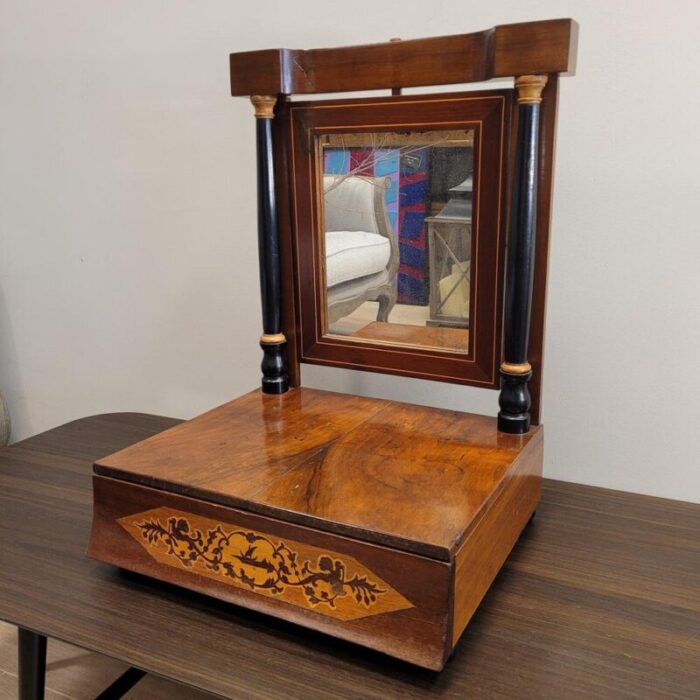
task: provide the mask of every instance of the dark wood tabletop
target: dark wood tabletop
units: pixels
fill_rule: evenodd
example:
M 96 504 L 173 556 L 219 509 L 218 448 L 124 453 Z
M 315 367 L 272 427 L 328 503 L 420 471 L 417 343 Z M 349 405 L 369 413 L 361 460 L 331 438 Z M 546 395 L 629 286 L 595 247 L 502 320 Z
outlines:
M 0 618 L 30 630 L 117 658 L 131 665 L 225 697 L 246 699 L 313 698 L 333 699 L 444 698 L 693 698 L 700 698 L 700 506 L 547 480 L 538 514 L 523 535 L 465 633 L 453 657 L 442 673 L 425 671 L 300 628 L 141 577 L 126 574 L 85 557 L 91 518 L 91 465 L 97 459 L 176 424 L 177 420 L 140 414 L 112 414 L 78 420 L 19 443 L 0 452 Z

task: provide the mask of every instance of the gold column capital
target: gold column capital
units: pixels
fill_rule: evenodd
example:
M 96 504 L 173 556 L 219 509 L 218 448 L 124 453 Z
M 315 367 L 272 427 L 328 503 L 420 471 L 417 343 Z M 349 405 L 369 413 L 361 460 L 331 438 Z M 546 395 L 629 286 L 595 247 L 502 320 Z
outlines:
M 275 96 L 254 95 L 250 97 L 250 98 L 255 110 L 255 118 L 272 119 L 274 116 L 274 109 L 277 99 Z
M 540 104 L 542 100 L 542 92 L 549 78 L 545 75 L 524 75 L 515 78 L 515 86 L 518 92 L 518 104 Z

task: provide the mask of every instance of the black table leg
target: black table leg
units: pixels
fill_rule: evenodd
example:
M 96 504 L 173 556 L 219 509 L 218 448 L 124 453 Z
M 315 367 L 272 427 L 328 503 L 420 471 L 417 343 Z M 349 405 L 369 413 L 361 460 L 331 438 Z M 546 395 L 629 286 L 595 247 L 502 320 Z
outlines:
M 144 671 L 131 667 L 106 689 L 95 698 L 95 700 L 118 700 L 142 679 L 147 674 Z
M 19 627 L 18 632 L 18 686 L 19 700 L 44 700 L 47 637 Z

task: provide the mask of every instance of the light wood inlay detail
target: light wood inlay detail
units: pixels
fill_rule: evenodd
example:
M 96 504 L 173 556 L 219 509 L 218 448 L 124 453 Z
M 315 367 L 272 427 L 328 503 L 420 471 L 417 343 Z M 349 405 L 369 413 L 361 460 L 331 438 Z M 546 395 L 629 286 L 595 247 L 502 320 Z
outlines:
M 521 363 L 514 363 L 502 362 L 500 367 L 501 371 L 507 374 L 516 375 L 521 375 L 530 373 L 533 370 L 529 362 Z
M 286 336 L 282 333 L 275 334 L 262 334 L 260 339 L 260 343 L 266 345 L 274 345 L 281 344 L 286 342 Z
M 277 99 L 273 96 L 254 95 L 250 98 L 255 110 L 255 118 L 271 119 L 274 118 L 274 109 Z
M 344 621 L 410 608 L 412 604 L 385 582 L 353 558 L 287 539 L 283 541 L 260 532 L 166 507 L 160 507 L 118 519 L 119 524 L 146 549 L 149 555 L 161 564 L 178 568 L 299 607 L 308 609 Z
M 547 82 L 547 75 L 525 75 L 516 78 L 515 84 L 518 94 L 518 104 L 540 104 L 542 100 L 542 92 Z

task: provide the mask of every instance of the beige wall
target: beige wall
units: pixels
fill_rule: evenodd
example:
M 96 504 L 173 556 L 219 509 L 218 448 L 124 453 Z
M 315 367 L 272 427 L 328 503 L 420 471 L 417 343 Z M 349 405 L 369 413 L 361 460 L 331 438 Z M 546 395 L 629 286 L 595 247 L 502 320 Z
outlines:
M 572 16 L 581 23 L 579 75 L 563 81 L 555 194 L 544 404 L 547 432 L 546 473 L 552 477 L 700 502 L 697 448 L 700 386 L 699 102 L 698 4 L 694 2 L 593 1 L 391 1 L 317 2 L 68 1 L 0 0 L 0 385 L 12 410 L 15 440 L 80 416 L 109 411 L 141 411 L 189 417 L 258 385 L 259 301 L 257 297 L 253 120 L 248 102 L 227 96 L 227 54 L 233 50 L 347 44 L 463 32 L 515 21 Z M 303 371 L 306 384 L 494 414 L 497 394 L 414 380 L 309 367 Z

